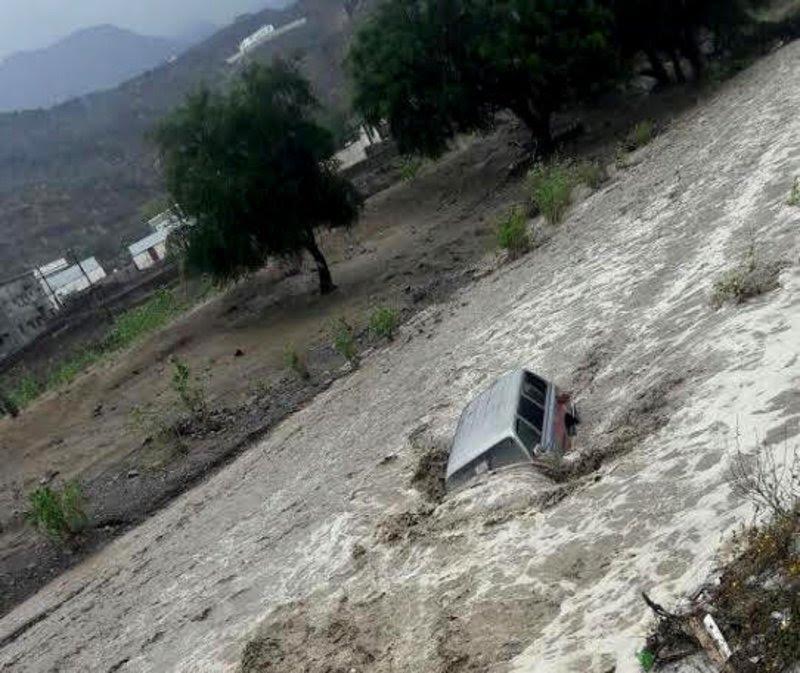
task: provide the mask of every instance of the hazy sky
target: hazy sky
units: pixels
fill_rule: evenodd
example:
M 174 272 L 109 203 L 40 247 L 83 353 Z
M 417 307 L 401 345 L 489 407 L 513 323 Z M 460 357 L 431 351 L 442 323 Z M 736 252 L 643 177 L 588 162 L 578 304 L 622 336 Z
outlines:
M 43 47 L 80 28 L 108 23 L 150 35 L 174 35 L 201 21 L 208 21 L 223 26 L 240 13 L 289 4 L 287 0 L 0 0 L 0 59 L 11 52 Z

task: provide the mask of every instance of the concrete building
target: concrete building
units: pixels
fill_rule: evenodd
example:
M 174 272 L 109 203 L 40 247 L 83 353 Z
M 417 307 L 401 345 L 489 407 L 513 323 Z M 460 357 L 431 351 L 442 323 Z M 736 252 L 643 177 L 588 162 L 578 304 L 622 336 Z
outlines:
M 44 290 L 36 277 L 30 273 L 0 284 L 0 360 L 14 353 L 37 336 L 46 328 L 47 322 L 56 311 L 51 298 Z
M 137 269 L 142 270 L 149 268 L 159 263 L 165 259 L 166 255 L 166 242 L 170 232 L 169 230 L 161 230 L 151 234 L 129 246 L 129 251 Z
M 67 298 L 71 295 L 82 292 L 106 277 L 106 273 L 95 257 L 90 257 L 70 266 L 66 260 L 61 258 L 34 270 L 33 275 L 38 281 L 43 291 L 49 298 L 54 310 L 59 310 Z
M 340 170 L 345 170 L 360 163 L 368 158 L 368 148 L 383 141 L 378 131 L 363 126 L 359 128 L 359 134 L 358 138 L 347 145 L 334 156 L 339 163 Z

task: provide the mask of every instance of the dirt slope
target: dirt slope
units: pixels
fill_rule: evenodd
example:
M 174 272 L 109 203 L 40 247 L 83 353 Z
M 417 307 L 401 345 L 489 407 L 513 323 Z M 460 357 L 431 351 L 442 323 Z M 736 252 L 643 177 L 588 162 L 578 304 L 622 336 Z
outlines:
M 315 671 L 571 671 L 637 671 L 633 656 L 649 616 L 637 593 L 643 588 L 667 604 L 707 573 L 720 538 L 750 511 L 732 496 L 727 480 L 728 451 L 738 435 L 746 448 L 758 439 L 798 441 L 800 321 L 797 211 L 784 204 L 800 162 L 800 44 L 793 43 L 739 76 L 634 158 L 638 161 L 607 188 L 579 204 L 545 247 L 408 325 L 398 344 L 368 359 L 357 374 L 338 383 L 224 471 L 47 588 L 0 621 L 0 666 L 12 671 L 234 671 L 258 624 L 260 637 L 246 648 L 246 670 Z M 620 452 L 593 474 L 560 486 L 518 469 L 438 502 L 434 491 L 413 486 L 415 467 L 428 451 L 447 442 L 463 403 L 497 375 L 517 365 L 528 365 L 578 389 L 585 412 L 584 446 Z M 781 275 L 782 288 L 738 308 L 709 309 L 708 292 L 712 279 L 737 260 L 752 237 L 765 257 L 783 256 L 790 264 Z

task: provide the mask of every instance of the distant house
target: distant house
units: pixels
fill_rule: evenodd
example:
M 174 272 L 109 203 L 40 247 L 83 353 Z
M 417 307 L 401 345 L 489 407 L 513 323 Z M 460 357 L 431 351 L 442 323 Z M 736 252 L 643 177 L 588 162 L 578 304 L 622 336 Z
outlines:
M 32 340 L 44 330 L 48 320 L 56 310 L 50 297 L 43 289 L 35 276 L 31 274 L 25 275 L 0 284 L 0 361 L 12 354 Z
M 152 267 L 165 259 L 167 251 L 166 245 L 169 234 L 179 227 L 185 224 L 191 224 L 192 220 L 185 221 L 172 211 L 168 209 L 147 221 L 152 233 L 130 245 L 129 250 L 137 269 L 142 270 Z
M 153 232 L 170 231 L 174 230 L 182 224 L 182 219 L 171 210 L 167 210 L 148 220 L 148 224 Z
M 307 19 L 303 17 L 277 28 L 270 24 L 263 26 L 240 42 L 238 52 L 226 60 L 229 65 L 235 64 L 245 55 L 262 44 L 288 32 L 301 27 L 307 23 Z
M 90 287 L 105 277 L 106 272 L 93 256 L 70 266 L 64 257 L 39 267 L 30 272 L 0 284 L 0 360 L 12 354 L 30 342 L 45 330 L 50 320 L 62 307 L 67 298 Z
M 136 242 L 129 246 L 129 251 L 137 269 L 143 270 L 151 267 L 165 259 L 166 255 L 166 242 L 170 232 L 169 229 L 155 232 Z
M 49 299 L 55 311 L 60 309 L 65 299 L 71 295 L 82 292 L 106 277 L 106 273 L 95 257 L 90 257 L 70 266 L 64 257 L 33 270 L 33 275 L 38 281 L 43 291 Z
M 382 138 L 377 130 L 363 126 L 359 128 L 359 136 L 347 145 L 334 156 L 339 163 L 339 169 L 345 170 L 366 160 L 369 155 L 369 148 L 382 142 Z

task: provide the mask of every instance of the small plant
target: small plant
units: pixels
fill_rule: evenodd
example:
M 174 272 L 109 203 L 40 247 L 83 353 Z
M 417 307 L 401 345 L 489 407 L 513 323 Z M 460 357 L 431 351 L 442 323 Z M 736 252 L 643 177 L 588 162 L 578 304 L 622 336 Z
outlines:
M 400 176 L 403 181 L 411 181 L 415 179 L 424 165 L 425 160 L 417 156 L 411 155 L 403 158 L 400 170 Z
M 173 390 L 175 391 L 186 410 L 196 418 L 203 418 L 207 416 L 208 408 L 204 390 L 200 385 L 192 382 L 191 370 L 187 364 L 177 356 L 173 356 L 172 361 L 173 369 L 171 382 Z
M 608 178 L 605 168 L 597 161 L 580 161 L 575 168 L 575 174 L 577 181 L 585 185 L 594 190 L 598 189 Z
M 310 375 L 307 364 L 307 359 L 304 354 L 299 353 L 295 347 L 288 344 L 284 352 L 284 361 L 286 365 L 302 379 L 308 379 Z
M 643 649 L 636 654 L 637 658 L 643 671 L 651 671 L 655 664 L 655 655 L 647 649 Z
M 340 318 L 333 323 L 331 330 L 334 349 L 350 363 L 354 366 L 357 366 L 359 359 L 355 337 L 353 328 L 344 318 Z
M 539 164 L 532 169 L 528 176 L 529 191 L 533 205 L 538 209 L 551 224 L 557 224 L 562 221 L 571 202 L 574 183 L 573 173 L 568 166 L 560 161 L 556 160 L 548 164 Z
M 789 206 L 795 207 L 800 206 L 800 178 L 795 178 L 790 194 L 789 198 L 787 202 Z
M 370 333 L 376 338 L 385 338 L 391 341 L 394 337 L 399 324 L 399 316 L 397 311 L 391 308 L 386 307 L 382 307 L 375 310 L 370 318 L 369 327 Z
M 520 257 L 530 250 L 531 246 L 531 239 L 528 231 L 526 218 L 523 208 L 514 208 L 504 219 L 499 222 L 497 233 L 499 246 L 503 249 L 507 251 L 512 258 Z
M 755 507 L 757 512 L 766 511 L 776 518 L 787 517 L 800 501 L 800 450 L 796 447 L 791 448 L 785 443 L 780 446 L 759 445 L 752 454 L 745 454 L 738 445 L 730 469 L 730 478 L 733 490 L 738 495 L 750 501 Z
M 623 144 L 624 149 L 630 153 L 650 143 L 656 135 L 656 128 L 654 123 L 650 120 L 645 120 L 636 124 L 628 133 Z
M 70 541 L 86 527 L 88 521 L 84 507 L 85 500 L 80 486 L 75 482 L 69 482 L 61 491 L 45 486 L 39 487 L 28 495 L 31 508 L 28 514 L 28 520 L 43 533 L 53 539 L 63 542 Z
M 742 260 L 738 266 L 725 272 L 713 283 L 711 297 L 712 306 L 718 308 L 728 301 L 739 305 L 748 299 L 765 293 L 779 286 L 779 275 L 785 265 L 782 261 L 764 262 L 758 256 L 756 246 L 753 241 L 749 246 Z

